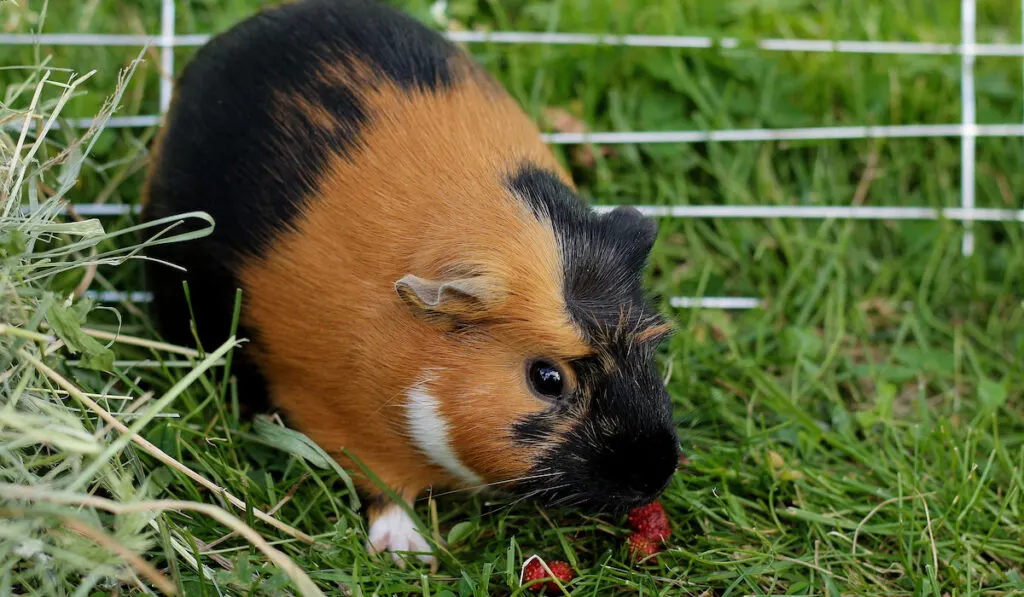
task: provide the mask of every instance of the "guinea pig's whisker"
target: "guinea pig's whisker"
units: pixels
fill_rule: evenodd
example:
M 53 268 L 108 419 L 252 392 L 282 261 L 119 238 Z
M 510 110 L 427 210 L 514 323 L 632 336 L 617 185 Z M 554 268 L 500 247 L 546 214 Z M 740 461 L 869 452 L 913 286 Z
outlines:
M 379 415 L 385 408 L 391 407 L 402 406 L 401 404 L 397 404 L 396 401 L 401 398 L 406 394 L 401 391 L 397 391 L 392 394 L 387 400 L 385 400 L 375 412 L 375 415 Z
M 481 489 L 489 487 L 527 481 L 555 476 L 559 474 L 558 472 L 552 472 L 507 479 L 454 490 L 434 495 L 433 497 L 440 497 L 465 492 L 475 491 Z
M 572 507 L 581 504 L 586 500 L 586 495 L 579 493 L 572 493 L 556 499 L 551 502 L 551 506 L 566 507 Z
M 515 500 L 506 506 L 505 509 L 511 509 L 523 502 L 541 495 L 546 492 L 554 492 L 572 485 L 569 483 L 564 483 L 556 486 L 539 488 L 530 492 L 529 492 Z

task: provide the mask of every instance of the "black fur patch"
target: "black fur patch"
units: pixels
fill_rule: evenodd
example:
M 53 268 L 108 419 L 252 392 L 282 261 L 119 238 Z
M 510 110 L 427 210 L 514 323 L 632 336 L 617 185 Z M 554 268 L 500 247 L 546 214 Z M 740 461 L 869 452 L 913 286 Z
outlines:
M 359 133 L 369 117 L 355 94 L 344 86 L 327 84 L 319 77 L 324 63 L 346 65 L 355 59 L 370 64 L 376 72 L 404 88 L 439 89 L 453 84 L 449 61 L 455 50 L 443 37 L 397 11 L 372 2 L 357 0 L 305 0 L 260 13 L 218 36 L 200 49 L 181 75 L 151 185 L 151 213 L 173 213 L 201 209 L 211 213 L 218 225 L 212 241 L 243 253 L 258 254 L 277 230 L 291 222 L 316 188 L 318 176 L 332 155 L 343 155 L 359 143 Z M 280 123 L 279 97 L 296 96 L 325 109 L 336 121 L 330 130 L 288 111 L 283 114 L 296 121 Z
M 392 8 L 366 0 L 304 0 L 261 12 L 213 39 L 198 51 L 179 79 L 159 154 L 151 165 L 145 220 L 150 220 L 196 210 L 207 211 L 217 222 L 213 235 L 200 240 L 151 248 L 148 255 L 188 268 L 187 276 L 161 265 L 148 264 L 147 277 L 156 298 L 157 319 L 164 337 L 175 343 L 192 344 L 181 281 L 189 281 L 200 338 L 209 348 L 226 340 L 237 285 L 237 259 L 258 258 L 273 241 L 274 235 L 292 225 L 307 202 L 314 199 L 320 177 L 333 154 L 344 157 L 360 143 L 360 132 L 372 118 L 353 91 L 340 84 L 327 84 L 320 75 L 324 64 L 349 65 L 356 61 L 369 65 L 375 73 L 405 89 L 439 90 L 457 83 L 449 64 L 457 49 L 438 34 Z M 281 100 L 293 96 L 330 114 L 331 124 L 304 117 Z M 245 378 L 260 384 L 257 372 Z M 252 337 L 251 330 L 242 329 L 242 335 Z
M 619 208 L 603 216 L 595 214 L 553 174 L 527 163 L 510 179 L 509 188 L 525 201 L 535 215 L 551 222 L 560 248 L 564 278 L 564 295 L 569 314 L 599 355 L 572 363 L 580 388 L 567 402 L 519 422 L 514 428 L 515 440 L 524 444 L 553 444 L 535 467 L 538 472 L 551 475 L 534 484 L 526 483 L 521 490 L 535 493 L 550 503 L 613 511 L 643 503 L 661 492 L 678 463 L 678 442 L 671 416 L 671 404 L 655 366 L 656 341 L 638 342 L 636 335 L 665 321 L 647 302 L 642 285 L 642 272 L 656 236 L 656 224 L 632 208 Z M 568 416 L 577 422 L 563 437 L 553 434 L 555 422 Z
M 570 314 L 595 346 L 606 345 L 619 333 L 632 334 L 662 321 L 659 314 L 646 302 L 642 286 L 642 273 L 657 233 L 656 223 L 632 208 L 622 207 L 602 216 L 589 210 L 578 196 L 552 173 L 527 163 L 509 181 L 509 188 L 527 202 L 534 214 L 551 220 L 560 248 L 565 279 L 564 295 Z
M 513 425 L 513 440 L 524 445 L 530 445 L 550 439 L 560 410 L 553 407 L 539 413 L 524 418 Z

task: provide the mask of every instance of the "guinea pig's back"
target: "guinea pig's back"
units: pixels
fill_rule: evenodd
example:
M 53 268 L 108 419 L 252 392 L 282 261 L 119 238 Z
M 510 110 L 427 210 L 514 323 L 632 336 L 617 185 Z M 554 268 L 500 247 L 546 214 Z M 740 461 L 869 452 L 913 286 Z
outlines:
M 200 240 L 152 247 L 148 255 L 186 267 L 183 275 L 162 266 L 149 267 L 148 283 L 155 296 L 157 321 L 167 340 L 191 345 L 190 317 L 195 317 L 201 342 L 209 350 L 227 339 L 237 286 L 245 292 L 240 335 L 253 339 L 257 349 L 280 368 L 318 354 L 359 367 L 358 359 L 379 359 L 378 349 L 393 341 L 406 316 L 394 296 L 394 281 L 410 270 L 430 275 L 455 253 L 508 251 L 502 240 L 521 232 L 520 243 L 535 244 L 536 230 L 523 230 L 523 205 L 507 201 L 507 179 L 527 162 L 556 172 L 568 186 L 572 184 L 540 139 L 538 130 L 509 95 L 455 46 L 411 18 L 383 5 L 357 0 L 305 0 L 263 12 L 211 40 L 182 71 L 165 127 L 157 143 L 145 191 L 144 217 L 148 220 L 195 210 L 207 211 L 217 222 L 214 233 Z M 189 282 L 192 308 L 185 304 L 181 280 Z M 241 359 L 239 373 L 246 377 L 246 360 Z
M 211 38 L 184 68 L 175 87 L 172 104 L 154 147 L 143 195 L 143 219 L 148 221 L 192 211 L 206 211 L 216 220 L 214 233 L 198 240 L 150 247 L 146 256 L 183 267 L 186 273 L 149 260 L 146 265 L 147 285 L 154 296 L 154 320 L 166 340 L 187 346 L 195 343 L 190 321 L 195 319 L 199 341 L 209 351 L 228 339 L 242 266 L 267 254 L 280 232 L 291 229 L 317 191 L 331 160 L 350 155 L 368 118 L 354 88 L 324 75 L 328 64 L 341 71 L 359 65 L 403 88 L 438 89 L 451 84 L 449 63 L 455 47 L 410 18 L 377 3 L 359 0 L 306 0 L 266 10 Z M 250 402 L 259 407 L 266 405 L 265 378 L 244 351 L 236 358 L 234 371 Z M 248 323 L 244 313 L 237 335 L 256 340 L 260 331 Z M 182 281 L 189 285 L 189 301 L 185 298 Z M 296 106 L 317 106 L 313 114 Z M 245 288 L 246 299 L 256 290 Z
M 449 61 L 454 48 L 436 34 L 394 10 L 363 0 L 305 0 L 259 13 L 213 39 L 198 51 L 179 79 L 148 182 L 146 214 L 154 215 L 204 209 L 217 220 L 216 242 L 245 254 L 259 254 L 278 230 L 292 221 L 317 188 L 318 179 L 334 155 L 351 152 L 368 117 L 355 89 L 324 74 L 328 68 L 345 69 L 363 65 L 403 88 L 439 89 L 451 83 Z M 296 104 L 317 106 L 318 114 L 294 108 Z

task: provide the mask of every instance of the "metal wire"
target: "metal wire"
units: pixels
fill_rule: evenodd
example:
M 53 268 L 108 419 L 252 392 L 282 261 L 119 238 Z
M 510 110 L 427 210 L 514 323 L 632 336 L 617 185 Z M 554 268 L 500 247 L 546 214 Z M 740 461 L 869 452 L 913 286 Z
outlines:
M 969 256 L 974 252 L 973 222 L 1024 222 L 1024 210 L 980 209 L 975 206 L 976 138 L 981 137 L 1024 137 L 1024 123 L 976 125 L 974 66 L 977 57 L 1024 57 L 1024 44 L 976 44 L 976 0 L 961 0 L 961 43 L 795 39 L 773 39 L 743 40 L 732 37 L 631 35 L 506 31 L 483 32 L 475 31 L 447 32 L 449 40 L 467 43 L 534 44 L 738 50 L 747 48 L 771 52 L 961 56 L 961 123 L 888 126 L 855 126 L 693 131 L 554 133 L 543 135 L 550 144 L 626 144 L 797 141 L 924 138 L 944 137 L 961 139 L 961 199 L 959 208 L 840 206 L 745 206 L 733 205 L 635 206 L 651 216 L 678 218 L 774 218 L 888 220 L 951 220 L 964 222 L 963 254 Z M 203 45 L 211 36 L 203 34 L 175 34 L 175 0 L 161 0 L 161 35 L 82 34 L 70 33 L 38 34 L 0 33 L 0 45 L 99 46 L 155 46 L 161 49 L 160 111 L 165 113 L 171 101 L 174 66 L 173 48 Z M 761 299 L 746 297 L 672 297 L 669 303 L 678 308 L 751 309 L 761 305 Z M 138 206 L 83 204 L 73 206 L 77 214 L 88 217 L 122 216 L 138 212 Z M 112 117 L 107 128 L 151 127 L 160 124 L 161 115 Z M 103 292 L 89 294 L 102 302 L 148 302 L 152 296 L 146 292 Z M 92 124 L 90 119 L 71 120 L 73 126 L 85 128 Z M 596 206 L 597 211 L 609 211 L 614 206 Z M 1024 36 L 1024 4 L 1022 0 L 1022 40 Z M 14 120 L 4 126 L 22 126 Z

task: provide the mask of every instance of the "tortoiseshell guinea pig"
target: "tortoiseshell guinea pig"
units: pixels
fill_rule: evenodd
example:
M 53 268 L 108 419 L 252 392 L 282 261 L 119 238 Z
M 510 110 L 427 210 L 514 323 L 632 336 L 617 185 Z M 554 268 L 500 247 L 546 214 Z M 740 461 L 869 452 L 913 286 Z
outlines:
M 655 364 L 655 348 L 671 328 L 645 300 L 641 273 L 656 236 L 656 223 L 627 207 L 600 216 L 581 203 L 570 180 L 517 103 L 460 49 L 407 16 L 384 6 L 356 0 L 306 0 L 263 11 L 210 40 L 183 71 L 153 158 L 144 193 L 146 220 L 202 209 L 217 221 L 213 234 L 197 241 L 152 247 L 149 256 L 183 266 L 187 273 L 151 263 L 148 273 L 158 325 L 169 341 L 192 344 L 182 280 L 188 280 L 200 340 L 209 348 L 227 339 L 237 287 L 244 291 L 240 336 L 250 338 L 235 362 L 241 396 L 255 404 L 264 395 L 299 429 L 346 465 L 342 447 L 357 455 L 384 482 L 410 503 L 428 487 L 493 489 L 593 511 L 622 511 L 657 498 L 677 467 L 679 453 L 670 404 Z M 368 550 L 430 551 L 408 516 L 367 479 L 359 487 L 370 497 Z

